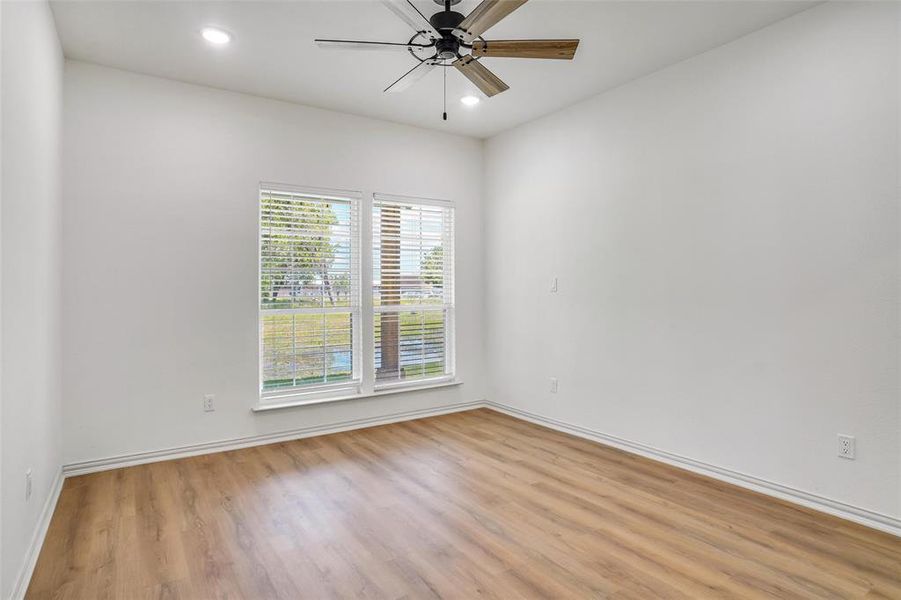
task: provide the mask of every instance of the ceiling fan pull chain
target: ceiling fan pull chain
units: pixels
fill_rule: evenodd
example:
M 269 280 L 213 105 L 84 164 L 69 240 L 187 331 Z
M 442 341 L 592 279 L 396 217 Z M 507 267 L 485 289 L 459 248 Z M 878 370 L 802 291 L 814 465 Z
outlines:
M 444 105 L 443 120 L 447 121 L 447 111 L 446 107 L 447 105 L 446 101 L 447 97 L 446 84 L 447 69 L 447 65 L 444 63 L 443 68 L 444 92 Z

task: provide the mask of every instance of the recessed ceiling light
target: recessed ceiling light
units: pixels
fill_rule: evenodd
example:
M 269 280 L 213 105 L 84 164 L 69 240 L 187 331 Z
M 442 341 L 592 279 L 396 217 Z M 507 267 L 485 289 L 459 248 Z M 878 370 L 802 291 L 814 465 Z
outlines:
M 212 44 L 217 45 L 224 45 L 230 42 L 232 37 L 228 32 L 217 28 L 209 27 L 205 27 L 201 32 L 203 38 Z
M 469 106 L 473 106 L 479 103 L 480 99 L 476 96 L 472 95 L 468 95 L 461 98 L 460 100 L 464 105 Z

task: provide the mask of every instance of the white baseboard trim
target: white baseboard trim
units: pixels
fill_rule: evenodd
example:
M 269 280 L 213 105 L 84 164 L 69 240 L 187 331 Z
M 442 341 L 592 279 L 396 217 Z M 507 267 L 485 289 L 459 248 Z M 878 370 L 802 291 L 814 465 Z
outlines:
M 672 453 L 656 448 L 555 419 L 543 416 L 493 401 L 486 401 L 485 405 L 490 409 L 562 432 L 610 446 L 716 479 L 854 522 L 901 537 L 901 519 L 770 481 Z
M 65 476 L 62 469 L 58 470 L 50 491 L 45 501 L 37 524 L 25 556 L 25 561 L 20 570 L 15 582 L 10 598 L 14 600 L 19 600 L 24 598 L 49 527 L 50 522 L 62 489 Z
M 69 463 L 63 466 L 64 476 L 69 477 L 130 466 L 256 446 L 363 428 L 481 408 L 487 406 L 483 400 L 464 403 L 458 403 L 423 409 L 407 411 L 366 418 L 349 420 L 280 432 L 195 444 L 171 448 L 122 455 L 106 458 Z

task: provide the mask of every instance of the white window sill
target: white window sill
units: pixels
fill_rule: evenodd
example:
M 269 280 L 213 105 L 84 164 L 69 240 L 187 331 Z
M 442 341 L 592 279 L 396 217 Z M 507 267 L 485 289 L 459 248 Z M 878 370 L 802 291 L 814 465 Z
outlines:
M 295 407 L 316 405 L 351 400 L 362 399 L 392 395 L 402 393 L 462 385 L 462 381 L 455 379 L 442 379 L 437 380 L 406 384 L 399 384 L 378 389 L 370 393 L 352 393 L 330 397 L 304 398 L 302 393 L 292 396 L 286 396 L 284 401 L 260 403 L 251 408 L 252 412 L 264 412 Z

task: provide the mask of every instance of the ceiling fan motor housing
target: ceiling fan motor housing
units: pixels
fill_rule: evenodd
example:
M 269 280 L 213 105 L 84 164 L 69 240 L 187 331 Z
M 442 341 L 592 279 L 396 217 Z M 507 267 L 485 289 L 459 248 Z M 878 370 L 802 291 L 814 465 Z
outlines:
M 460 44 L 459 40 L 452 34 L 453 30 L 465 19 L 464 15 L 454 11 L 447 10 L 442 12 L 434 13 L 429 20 L 431 24 L 443 37 L 435 42 L 435 47 L 438 57 L 443 60 L 449 60 L 457 57 L 459 52 Z

